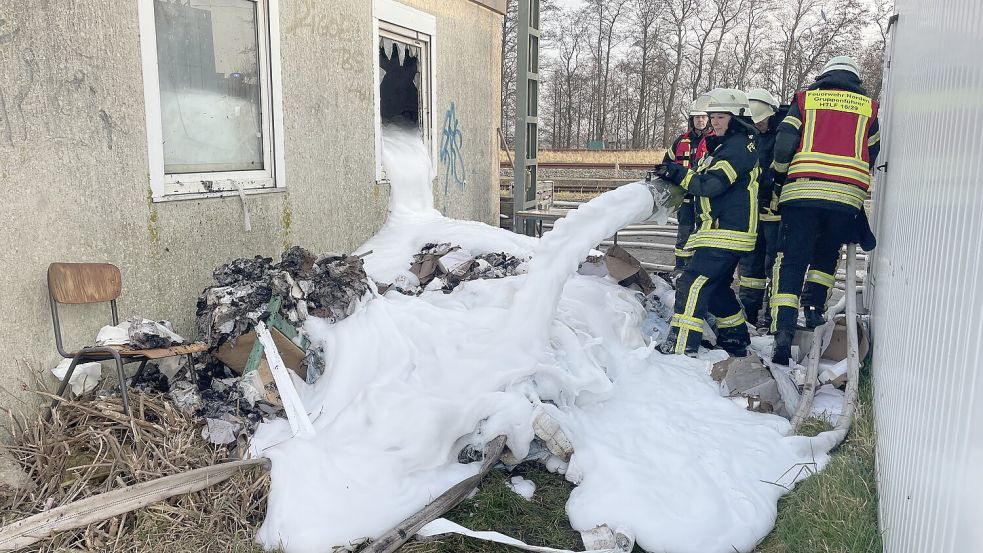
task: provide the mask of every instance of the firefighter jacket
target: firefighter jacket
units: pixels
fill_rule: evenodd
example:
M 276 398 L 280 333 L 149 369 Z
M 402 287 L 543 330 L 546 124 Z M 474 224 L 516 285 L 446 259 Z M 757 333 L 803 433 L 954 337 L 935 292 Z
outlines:
M 696 230 L 686 243 L 686 249 L 703 248 L 715 248 L 743 252 L 752 251 L 755 246 L 759 216 L 758 189 L 758 159 L 754 139 L 743 130 L 738 130 L 732 121 L 732 127 L 723 137 L 712 136 L 707 141 L 709 154 L 701 160 L 696 169 L 680 171 L 681 180 L 678 184 L 694 197 L 694 204 L 696 211 Z
M 777 222 L 781 219 L 778 210 L 780 189 L 776 188 L 774 184 L 774 173 L 772 167 L 776 137 L 780 123 L 785 119 L 790 106 L 781 106 L 777 112 L 770 118 L 768 131 L 758 135 L 756 145 L 761 173 L 759 177 L 759 190 L 760 220 Z
M 820 77 L 808 90 L 798 92 L 788 114 L 780 125 L 776 141 L 773 166 L 777 182 L 784 182 L 780 195 L 780 204 L 799 204 L 855 212 L 863 206 L 871 180 L 871 168 L 879 150 L 879 127 L 877 119 L 878 103 L 867 97 L 858 77 L 846 71 L 834 71 Z
M 712 130 L 708 127 L 702 134 L 693 129 L 691 125 L 689 130 L 678 137 L 673 143 L 670 149 L 667 150 L 663 161 L 667 163 L 671 162 L 676 163 L 687 169 L 689 168 L 696 167 L 700 160 L 706 156 L 707 152 L 707 138 L 712 136 Z

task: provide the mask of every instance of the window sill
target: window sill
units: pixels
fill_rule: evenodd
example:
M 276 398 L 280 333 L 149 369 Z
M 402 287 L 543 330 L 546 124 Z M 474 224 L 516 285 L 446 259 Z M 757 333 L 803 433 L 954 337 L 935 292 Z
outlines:
M 198 200 L 214 198 L 235 197 L 239 196 L 238 190 L 220 190 L 222 191 L 202 192 L 172 193 L 159 196 L 155 195 L 153 198 L 153 203 L 162 203 L 189 200 Z M 248 188 L 243 188 L 244 194 L 248 196 L 282 193 L 287 191 L 286 187 L 282 187 Z

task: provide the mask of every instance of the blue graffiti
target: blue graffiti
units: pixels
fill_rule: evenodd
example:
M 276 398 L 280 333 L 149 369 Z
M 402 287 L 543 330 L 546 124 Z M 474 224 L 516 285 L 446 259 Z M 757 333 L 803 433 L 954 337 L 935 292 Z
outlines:
M 463 190 L 466 185 L 465 171 L 466 171 L 463 155 L 461 151 L 463 144 L 463 138 L 456 113 L 455 103 L 451 102 L 450 106 L 445 114 L 439 158 L 441 163 L 445 165 L 444 194 L 448 193 L 452 181 L 459 190 Z

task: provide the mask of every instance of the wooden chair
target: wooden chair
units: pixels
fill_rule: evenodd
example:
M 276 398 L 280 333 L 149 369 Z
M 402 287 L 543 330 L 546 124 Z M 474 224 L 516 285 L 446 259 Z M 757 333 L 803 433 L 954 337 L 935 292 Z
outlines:
M 124 364 L 141 362 L 136 374 L 141 375 L 149 360 L 187 355 L 192 380 L 194 376 L 192 355 L 207 350 L 207 345 L 198 343 L 155 349 L 135 350 L 120 346 L 87 346 L 71 353 L 64 348 L 58 311 L 58 304 L 75 304 L 110 303 L 112 325 L 118 325 L 117 299 L 121 293 L 121 273 L 115 265 L 104 263 L 51 263 L 47 271 L 48 292 L 56 345 L 59 355 L 73 360 L 60 384 L 57 395 L 62 397 L 76 366 L 81 362 L 114 360 L 120 384 L 124 413 L 129 414 L 129 404 Z M 54 399 L 45 417 L 50 420 L 51 412 L 59 404 L 59 399 Z

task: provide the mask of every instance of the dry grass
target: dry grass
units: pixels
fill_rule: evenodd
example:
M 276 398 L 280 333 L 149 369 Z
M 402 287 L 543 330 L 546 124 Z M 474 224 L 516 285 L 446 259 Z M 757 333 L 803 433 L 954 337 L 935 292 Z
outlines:
M 200 426 L 162 397 L 130 391 L 133 418 L 122 415 L 120 398 L 62 402 L 51 422 L 6 412 L 6 424 L 14 441 L 3 448 L 16 458 L 35 485 L 31 491 L 0 496 L 0 526 L 54 507 L 123 487 L 239 458 L 235 449 L 208 445 L 200 436 Z M 67 531 L 46 539 L 21 551 L 105 551 L 262 552 L 253 542 L 258 524 L 263 520 L 269 485 L 268 473 L 251 469 L 203 491 L 181 496 L 74 531 Z

